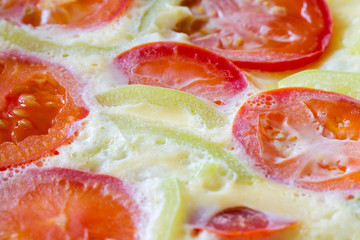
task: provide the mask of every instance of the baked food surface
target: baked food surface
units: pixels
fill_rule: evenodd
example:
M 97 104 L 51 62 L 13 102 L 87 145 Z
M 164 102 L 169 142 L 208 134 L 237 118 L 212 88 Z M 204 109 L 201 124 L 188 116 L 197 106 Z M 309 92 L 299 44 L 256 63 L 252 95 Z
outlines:
M 359 194 L 360 83 L 360 4 L 355 0 L 303 0 L 294 2 L 275 0 L 199 1 L 159 0 L 75 1 L 6 1 L 0 2 L 0 157 L 0 239 L 139 239 L 143 240 L 216 239 L 360 239 Z

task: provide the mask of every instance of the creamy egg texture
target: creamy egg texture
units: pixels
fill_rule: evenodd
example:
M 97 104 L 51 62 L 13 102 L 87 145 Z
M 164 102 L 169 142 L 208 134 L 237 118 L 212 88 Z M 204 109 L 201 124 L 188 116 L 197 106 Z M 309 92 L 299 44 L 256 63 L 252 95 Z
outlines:
M 337 92 L 359 98 L 360 60 L 360 2 L 353 0 L 326 0 L 333 19 L 333 34 L 328 47 L 319 59 L 299 69 L 277 72 L 243 69 L 251 83 L 248 92 L 235 98 L 231 104 L 220 106 L 191 94 L 170 89 L 147 86 L 130 86 L 128 77 L 113 66 L 113 59 L 122 52 L 144 43 L 160 41 L 191 42 L 188 35 L 174 30 L 179 22 L 192 17 L 192 12 L 178 0 L 146 0 L 133 2 L 131 9 L 114 21 L 100 28 L 90 31 L 75 28 L 67 32 L 62 29 L 47 27 L 33 28 L 29 26 L 22 27 L 5 20 L 0 20 L 0 50 L 24 52 L 63 65 L 85 84 L 81 94 L 89 108 L 89 115 L 81 121 L 81 126 L 72 141 L 57 148 L 57 154 L 48 155 L 26 165 L 30 168 L 60 167 L 109 175 L 123 180 L 137 188 L 135 200 L 148 217 L 138 221 L 138 238 L 145 240 L 206 239 L 220 239 L 215 232 L 199 229 L 204 222 L 216 213 L 235 206 L 245 206 L 294 224 L 275 239 L 360 239 L 359 191 L 348 192 L 334 191 L 319 192 L 285 185 L 268 179 L 248 165 L 249 156 L 241 149 L 234 149 L 232 130 L 233 119 L 240 107 L 249 96 L 266 90 L 296 86 L 308 87 Z M 327 77 L 325 70 L 337 71 L 339 82 L 332 76 Z M 12 177 L 12 169 L 0 172 L 2 178 Z M 273 239 L 268 236 L 261 236 L 257 239 Z

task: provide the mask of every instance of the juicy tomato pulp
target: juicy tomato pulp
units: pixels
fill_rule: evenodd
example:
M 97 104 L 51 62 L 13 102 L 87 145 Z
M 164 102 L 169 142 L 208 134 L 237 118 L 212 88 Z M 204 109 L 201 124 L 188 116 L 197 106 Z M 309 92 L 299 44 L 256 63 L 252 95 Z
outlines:
M 0 87 L 2 90 L 0 96 L 0 168 L 6 167 L 30 161 L 35 159 L 59 146 L 71 136 L 78 127 L 75 122 L 87 116 L 88 112 L 83 101 L 79 95 L 81 87 L 70 73 L 62 67 L 53 64 L 47 63 L 33 57 L 10 54 L 2 54 L 0 57 Z
M 332 22 L 329 10 L 324 0 L 299 0 L 295 1 L 283 0 L 256 0 L 252 1 L 242 0 L 197 0 L 193 1 L 185 0 L 182 5 L 189 7 L 194 17 L 183 21 L 178 24 L 176 31 L 188 33 L 192 43 L 216 52 L 235 62 L 238 66 L 272 71 L 285 70 L 302 66 L 318 58 L 328 45 L 332 29 Z
M 99 25 L 112 20 L 117 16 L 122 13 L 129 4 L 130 0 L 69 0 L 11 0 L 0 3 L 0 18 L 9 19 L 17 23 L 29 24 L 35 27 L 51 24 L 64 25 L 71 27 L 76 27 L 87 28 Z
M 128 187 L 118 179 L 108 176 L 88 173 L 65 169 L 42 169 L 27 170 L 25 173 L 17 174 L 0 185 L 0 197 L 1 201 L 0 212 L 0 239 L 7 239 L 77 239 L 113 239 L 130 240 L 135 239 L 136 230 L 134 220 L 139 214 L 138 208 L 129 194 Z
M 277 236 L 278 240 L 281 236 L 280 232 L 289 229 L 296 223 L 276 216 L 269 215 L 259 211 L 243 206 L 239 206 L 225 209 L 217 213 L 210 218 L 203 229 L 214 233 L 221 236 L 234 238 L 237 237 L 242 237 L 242 239 L 254 239 L 259 237 L 270 236 Z
M 300 88 L 285 88 L 261 93 L 254 96 L 247 100 L 237 114 L 233 124 L 233 134 L 235 138 L 235 147 L 245 149 L 251 158 L 251 164 L 268 178 L 287 184 L 320 191 L 360 188 L 360 101 L 344 95 L 312 89 Z
M 245 91 L 248 86 L 247 77 L 233 64 L 224 58 L 203 49 L 187 44 L 171 42 L 160 42 L 141 45 L 119 55 L 114 61 L 117 68 L 129 78 L 129 84 L 140 84 L 171 88 L 187 92 L 214 102 L 220 105 L 229 102 L 231 98 Z

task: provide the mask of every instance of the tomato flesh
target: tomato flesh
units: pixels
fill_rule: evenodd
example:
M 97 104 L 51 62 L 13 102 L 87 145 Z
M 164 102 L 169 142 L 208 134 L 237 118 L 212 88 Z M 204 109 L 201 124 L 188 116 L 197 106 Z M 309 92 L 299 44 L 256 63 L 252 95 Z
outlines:
M 238 66 L 252 68 L 275 71 L 298 67 L 312 61 L 321 55 L 328 43 L 331 34 L 332 22 L 328 8 L 323 0 L 303 0 L 299 1 L 275 0 L 268 1 L 258 0 L 254 1 L 240 0 L 227 0 L 223 1 L 209 0 L 199 0 L 195 1 L 184 1 L 183 5 L 189 7 L 193 15 L 192 19 L 187 19 L 179 23 L 176 30 L 188 34 L 192 43 L 216 52 L 235 62 Z
M 88 111 L 79 93 L 83 87 L 79 84 L 69 71 L 60 66 L 40 60 L 34 57 L 15 54 L 5 54 L 0 54 L 0 61 L 4 63 L 0 76 L 0 86 L 2 90 L 0 97 L 0 166 L 2 168 L 31 161 L 56 148 L 69 138 L 79 127 L 77 121 L 87 116 Z
M 224 210 L 211 218 L 207 225 L 209 228 L 218 230 L 219 232 L 230 233 L 244 232 L 253 231 L 257 229 L 267 228 L 269 221 L 263 213 L 244 207 L 235 207 L 237 208 L 232 208 Z
M 17 143 L 22 141 L 27 137 L 33 135 L 47 135 L 49 130 L 54 124 L 55 118 L 65 103 L 65 97 L 66 91 L 60 84 L 53 79 L 50 79 L 48 75 L 34 75 L 20 85 L 15 87 L 10 94 L 5 97 L 6 101 L 6 109 L 0 110 L 2 118 L 0 120 L 0 125 L 2 125 L 2 129 L 0 129 L 0 144 L 4 142 L 10 142 Z
M 92 27 L 112 20 L 126 9 L 130 1 L 126 0 L 118 0 L 114 1 L 104 0 L 90 0 L 86 1 L 76 0 L 37 0 L 27 1 L 23 0 L 19 1 L 12 0 L 0 6 L 0 17 L 7 18 L 20 23 L 31 25 L 34 27 L 51 24 L 85 28 Z
M 235 146 L 239 149 L 244 149 L 251 158 L 250 164 L 267 177 L 286 184 L 319 191 L 352 189 L 360 187 L 360 169 L 359 165 L 360 153 L 359 147 L 360 125 L 360 101 L 344 95 L 319 90 L 300 88 L 284 88 L 258 94 L 246 101 L 237 114 L 233 126 L 233 133 L 235 137 Z
M 291 228 L 295 223 L 294 221 L 290 221 L 287 219 L 283 219 L 280 217 L 269 215 L 259 211 L 243 206 L 238 206 L 225 209 L 217 213 L 210 218 L 203 229 L 214 233 L 220 236 L 235 238 L 242 237 L 241 239 L 254 239 L 258 237 L 271 236 L 277 235 L 277 237 L 280 237 L 279 233 L 283 231 Z
M 356 104 L 352 104 L 348 102 L 331 102 L 314 99 L 306 102 L 307 107 L 311 110 L 313 114 L 315 119 L 324 127 L 322 134 L 325 137 L 334 139 L 343 140 L 349 139 L 350 140 L 358 141 L 360 137 L 360 121 L 357 119 L 360 119 L 360 115 L 359 108 Z
M 118 179 L 108 176 L 81 172 L 74 170 L 53 168 L 55 169 L 33 169 L 9 179 L 0 185 L 0 198 L 2 203 L 0 207 L 0 237 L 5 240 L 14 237 L 18 239 L 118 239 L 126 240 L 135 239 L 136 229 L 135 217 L 139 215 L 138 208 L 128 191 L 129 187 Z
M 114 61 L 116 68 L 129 77 L 129 84 L 140 84 L 171 88 L 187 92 L 214 102 L 220 105 L 228 103 L 233 97 L 244 92 L 248 86 L 247 78 L 236 66 L 222 57 L 197 47 L 187 44 L 171 42 L 160 42 L 141 45 L 119 55 Z

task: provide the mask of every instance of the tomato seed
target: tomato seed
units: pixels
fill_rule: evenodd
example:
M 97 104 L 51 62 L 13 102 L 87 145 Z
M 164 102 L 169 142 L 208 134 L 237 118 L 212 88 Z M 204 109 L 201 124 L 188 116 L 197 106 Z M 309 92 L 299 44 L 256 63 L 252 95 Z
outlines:
M 58 107 L 58 104 L 54 102 L 50 101 L 48 103 L 47 101 L 44 105 L 47 107 Z
M 210 32 L 206 31 L 208 30 L 202 29 L 200 31 L 201 34 L 206 35 Z
M 18 122 L 19 124 L 20 125 L 27 128 L 32 128 L 33 126 L 31 122 L 29 120 L 25 119 L 22 119 Z
M 15 116 L 20 117 L 26 117 L 27 115 L 26 111 L 22 109 L 14 109 L 12 112 Z
M 237 37 L 234 44 L 234 47 L 239 47 L 243 45 L 244 43 L 244 42 L 243 38 L 239 37 Z
M 264 6 L 268 6 L 267 7 L 271 5 L 271 2 L 269 1 L 264 1 L 263 4 Z
M 40 105 L 36 100 L 35 96 L 34 96 L 30 94 L 22 94 L 19 98 L 19 102 L 25 104 L 26 106 L 35 107 Z
M 276 15 L 285 16 L 287 13 L 287 11 L 285 7 L 281 7 L 275 6 L 271 8 L 270 11 L 271 14 Z
M 297 136 L 291 136 L 290 138 L 289 136 L 289 141 L 292 141 L 297 139 Z
M 1 119 L 0 120 L 0 128 L 5 129 L 8 127 L 8 124 L 5 120 Z
M 205 13 L 205 9 L 202 7 L 200 6 L 196 9 L 200 12 L 198 13 L 204 14 Z
M 211 13 L 210 11 L 209 17 L 216 18 L 214 17 L 218 17 L 218 13 L 216 11 L 212 11 Z

